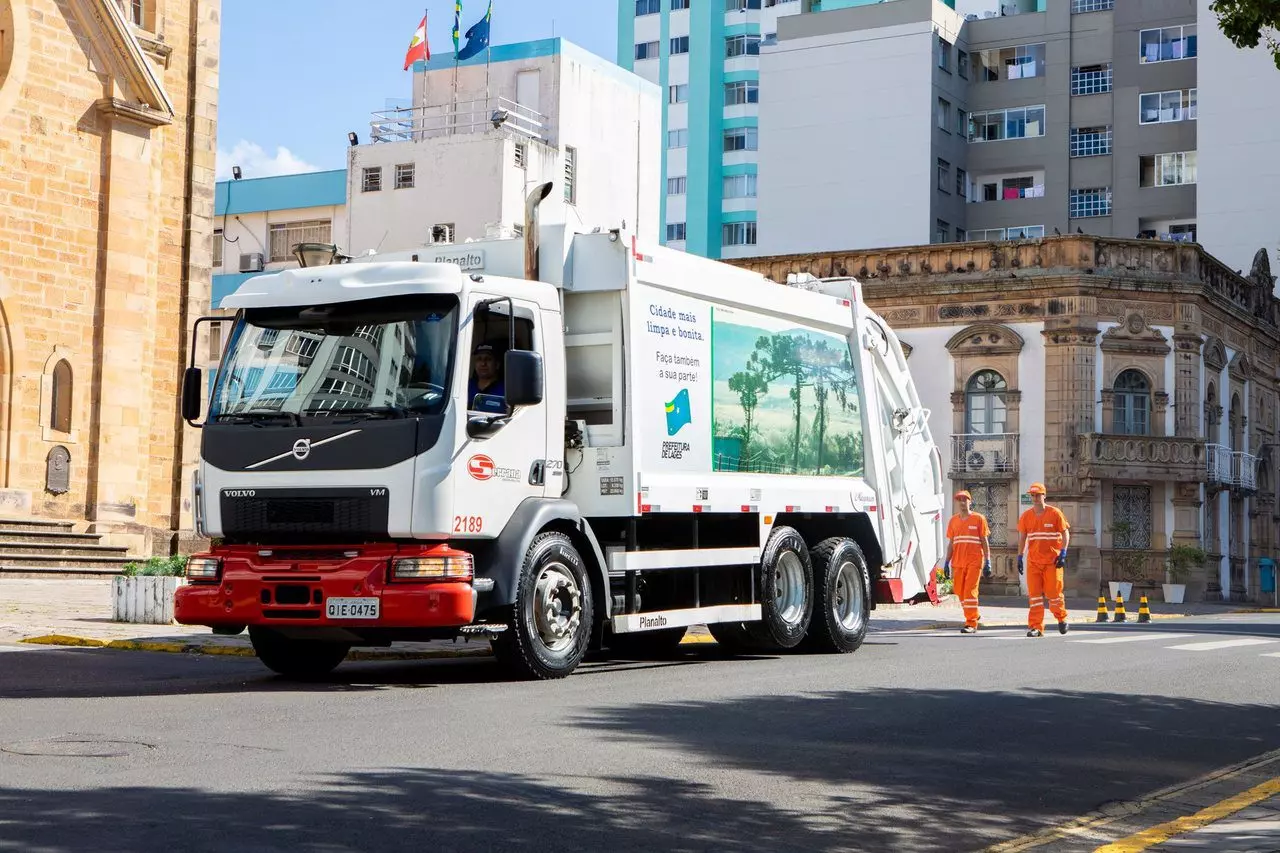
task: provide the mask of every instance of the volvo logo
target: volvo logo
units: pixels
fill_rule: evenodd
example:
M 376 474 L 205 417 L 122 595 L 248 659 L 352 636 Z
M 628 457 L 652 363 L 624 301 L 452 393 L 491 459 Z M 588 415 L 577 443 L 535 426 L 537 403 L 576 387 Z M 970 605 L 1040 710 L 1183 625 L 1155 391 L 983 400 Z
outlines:
M 292 455 L 300 461 L 306 459 L 310 454 L 312 445 L 310 439 L 303 438 L 297 440 L 294 444 L 292 450 Z
M 298 461 L 306 460 L 314 448 L 356 435 L 362 431 L 358 429 L 353 429 L 342 433 L 318 440 L 304 438 L 296 440 L 290 449 L 249 465 L 245 466 L 245 470 L 255 470 L 276 462 L 286 459 L 291 456 Z

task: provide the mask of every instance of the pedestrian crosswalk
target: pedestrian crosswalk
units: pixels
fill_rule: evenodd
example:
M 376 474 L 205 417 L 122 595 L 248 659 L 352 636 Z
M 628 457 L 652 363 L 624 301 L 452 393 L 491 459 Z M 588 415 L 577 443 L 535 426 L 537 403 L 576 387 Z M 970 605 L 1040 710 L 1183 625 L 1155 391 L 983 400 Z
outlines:
M 1057 641 L 1073 646 L 1108 646 L 1120 644 L 1159 644 L 1163 649 L 1180 652 L 1212 652 L 1237 649 L 1257 651 L 1264 657 L 1280 659 L 1280 636 L 1237 636 L 1225 637 L 1210 631 L 1201 633 L 1194 631 L 1175 632 L 1163 631 L 1150 631 L 1145 627 L 1101 627 L 1097 629 L 1081 626 L 1072 626 L 1072 631 L 1065 637 L 1059 636 L 1053 624 L 1047 625 L 1045 641 Z M 998 642 L 1026 640 L 1026 630 L 1022 628 L 982 629 L 976 638 L 983 641 Z

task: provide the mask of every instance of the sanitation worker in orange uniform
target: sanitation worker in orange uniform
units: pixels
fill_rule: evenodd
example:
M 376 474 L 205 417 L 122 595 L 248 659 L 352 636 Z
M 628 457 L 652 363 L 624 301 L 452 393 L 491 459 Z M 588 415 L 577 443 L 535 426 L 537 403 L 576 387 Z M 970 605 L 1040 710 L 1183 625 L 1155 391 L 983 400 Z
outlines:
M 1043 484 L 1034 482 L 1028 490 L 1034 505 L 1020 516 L 1018 527 L 1020 535 L 1018 563 L 1019 573 L 1025 572 L 1030 605 L 1027 637 L 1043 637 L 1045 599 L 1058 624 L 1059 633 L 1066 634 L 1068 630 L 1064 593 L 1063 571 L 1070 537 L 1068 523 L 1060 510 L 1046 504 L 1046 491 Z
M 971 511 L 972 498 L 970 492 L 962 490 L 954 495 L 960 511 L 949 520 L 946 535 L 948 546 L 944 569 L 948 577 L 952 578 L 954 591 L 961 601 L 965 618 L 965 625 L 960 633 L 971 634 L 977 633 L 979 622 L 979 609 L 978 602 L 980 577 L 991 578 L 991 571 L 988 522 L 983 515 Z

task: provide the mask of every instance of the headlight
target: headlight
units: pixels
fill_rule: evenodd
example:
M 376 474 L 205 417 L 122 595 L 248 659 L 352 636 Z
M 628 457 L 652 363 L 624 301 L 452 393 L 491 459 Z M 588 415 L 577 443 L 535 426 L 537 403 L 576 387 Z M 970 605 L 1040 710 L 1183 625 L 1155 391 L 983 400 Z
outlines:
M 221 560 L 217 558 L 193 556 L 188 558 L 186 566 L 186 576 L 189 581 L 217 581 L 221 568 Z
M 473 557 L 470 553 L 441 548 L 431 553 L 415 557 L 396 558 L 391 561 L 391 579 L 406 581 L 470 581 L 474 575 Z

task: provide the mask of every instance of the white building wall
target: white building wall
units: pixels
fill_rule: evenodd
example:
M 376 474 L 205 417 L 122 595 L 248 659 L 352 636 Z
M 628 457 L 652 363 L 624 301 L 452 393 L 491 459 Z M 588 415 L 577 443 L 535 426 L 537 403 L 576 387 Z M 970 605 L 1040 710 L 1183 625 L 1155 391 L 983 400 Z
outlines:
M 931 149 L 934 102 L 932 95 L 932 24 L 921 22 L 863 32 L 845 32 L 803 39 L 790 39 L 761 53 L 761 75 L 769 84 L 761 87 L 760 120 L 759 255 L 769 255 L 930 243 L 934 166 Z
M 1206 250 L 1232 268 L 1249 272 L 1255 252 L 1264 247 L 1269 251 L 1273 273 L 1280 270 L 1280 228 L 1277 223 L 1280 201 L 1280 161 L 1274 154 L 1280 150 L 1280 73 L 1264 44 L 1253 50 L 1239 50 L 1221 32 L 1208 0 L 1198 0 L 1197 238 Z
M 292 258 L 282 262 L 271 262 L 269 232 L 271 223 L 289 223 L 320 220 L 330 220 L 332 240 L 345 250 L 347 245 L 343 241 L 346 231 L 346 210 L 344 206 L 334 205 L 304 208 L 296 208 L 254 212 L 215 217 L 214 228 L 222 230 L 222 242 L 223 264 L 212 269 L 213 275 L 241 273 L 239 262 L 241 254 L 262 253 L 265 271 L 273 271 L 298 266 Z

